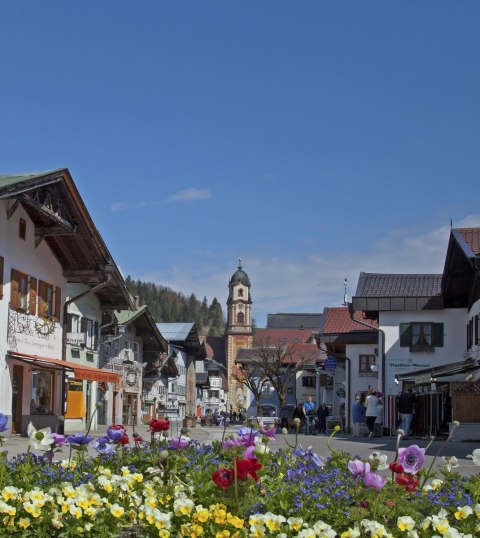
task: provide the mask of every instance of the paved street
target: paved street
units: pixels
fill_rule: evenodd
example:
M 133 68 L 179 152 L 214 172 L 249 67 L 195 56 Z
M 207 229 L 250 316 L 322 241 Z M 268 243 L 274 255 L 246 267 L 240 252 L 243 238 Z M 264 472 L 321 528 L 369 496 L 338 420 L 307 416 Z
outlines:
M 389 461 L 394 458 L 396 439 L 392 437 L 386 437 L 369 440 L 367 436 L 356 440 L 351 435 L 339 432 L 332 441 L 332 448 L 336 450 L 343 450 L 355 456 L 366 457 L 373 451 L 385 452 L 389 457 Z M 451 441 L 445 446 L 443 441 L 434 441 L 429 448 L 426 457 L 428 466 L 434 454 L 441 448 L 440 456 L 455 456 L 461 465 L 456 469 L 464 475 L 480 473 L 480 467 L 474 466 L 471 460 L 466 459 L 467 454 L 471 454 L 473 450 L 480 447 L 480 442 Z M 298 437 L 298 444 L 305 448 L 312 446 L 313 451 L 325 457 L 329 456 L 329 450 L 327 446 L 328 436 L 324 435 L 307 436 L 300 433 Z M 189 437 L 202 443 L 210 444 L 215 439 L 221 440 L 223 433 L 223 429 L 216 427 L 196 427 L 189 430 Z M 8 451 L 9 456 L 25 452 L 28 446 L 28 438 L 19 436 L 6 439 L 2 450 Z M 277 434 L 277 439 L 269 443 L 272 450 L 287 447 L 286 439 L 292 446 L 295 442 L 295 434 L 289 434 L 285 437 L 281 434 Z M 404 447 L 413 443 L 425 448 L 429 442 L 425 439 L 417 438 L 403 441 L 400 445 Z M 148 426 L 142 425 L 135 429 L 145 440 L 149 440 L 151 435 L 147 431 Z M 236 434 L 240 426 L 231 426 L 226 429 L 226 435 Z M 104 435 L 106 428 L 90 432 L 95 437 Z M 172 433 L 177 436 L 180 432 L 180 427 L 172 423 Z M 69 449 L 65 447 L 57 457 L 68 457 Z M 438 471 L 440 462 L 438 459 L 434 467 Z M 97 454 L 91 446 L 88 451 L 92 454 Z M 131 439 L 132 431 L 130 427 L 128 433 Z

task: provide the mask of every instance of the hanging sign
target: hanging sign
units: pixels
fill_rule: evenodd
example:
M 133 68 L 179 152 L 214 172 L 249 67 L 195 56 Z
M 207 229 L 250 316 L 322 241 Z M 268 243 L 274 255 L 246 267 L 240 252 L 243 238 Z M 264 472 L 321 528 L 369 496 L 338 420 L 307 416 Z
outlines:
M 337 366 L 337 362 L 335 358 L 333 357 L 327 357 L 327 358 L 323 364 L 323 368 L 325 372 L 335 372 Z

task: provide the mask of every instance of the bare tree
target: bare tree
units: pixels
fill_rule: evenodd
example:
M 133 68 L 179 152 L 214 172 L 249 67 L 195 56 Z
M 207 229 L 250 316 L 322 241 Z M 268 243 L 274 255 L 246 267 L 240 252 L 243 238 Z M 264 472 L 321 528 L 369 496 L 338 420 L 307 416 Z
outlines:
M 237 365 L 246 375 L 245 379 L 255 378 L 256 388 L 255 392 L 245 381 L 239 380 L 251 390 L 257 402 L 257 411 L 259 406 L 259 401 L 264 383 L 268 380 L 277 393 L 281 408 L 285 405 L 288 388 L 294 383 L 298 372 L 304 369 L 307 364 L 313 364 L 319 357 L 319 352 L 310 345 L 300 344 L 290 344 L 268 338 L 262 341 L 258 341 L 249 349 L 241 349 L 236 359 Z M 260 391 L 258 389 L 261 382 Z
M 257 364 L 250 364 L 247 360 L 247 362 L 236 363 L 236 372 L 232 373 L 232 378 L 246 387 L 252 393 L 256 403 L 256 416 L 261 416 L 261 410 L 260 399 L 262 391 L 267 379 L 263 374 L 263 371 L 259 368 Z

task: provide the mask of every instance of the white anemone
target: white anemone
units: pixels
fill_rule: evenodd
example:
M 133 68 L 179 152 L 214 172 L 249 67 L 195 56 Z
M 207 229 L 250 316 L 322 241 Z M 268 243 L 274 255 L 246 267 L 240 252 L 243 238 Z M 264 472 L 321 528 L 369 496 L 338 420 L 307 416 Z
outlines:
M 49 427 L 43 428 L 38 430 L 34 427 L 32 423 L 30 422 L 27 429 L 27 434 L 29 438 L 29 444 L 31 448 L 45 451 L 50 449 L 55 440 L 51 433 L 51 428 Z

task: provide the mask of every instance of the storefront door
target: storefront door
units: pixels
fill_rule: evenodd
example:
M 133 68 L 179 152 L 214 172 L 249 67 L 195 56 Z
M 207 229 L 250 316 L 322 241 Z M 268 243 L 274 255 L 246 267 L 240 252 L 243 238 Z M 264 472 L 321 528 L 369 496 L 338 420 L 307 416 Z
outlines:
M 22 399 L 23 393 L 22 389 L 23 383 L 23 367 L 13 365 L 12 386 L 12 433 L 19 434 L 21 433 L 22 411 Z
M 125 425 L 134 425 L 136 421 L 137 405 L 137 394 L 129 393 L 123 393 L 123 412 L 122 423 Z

